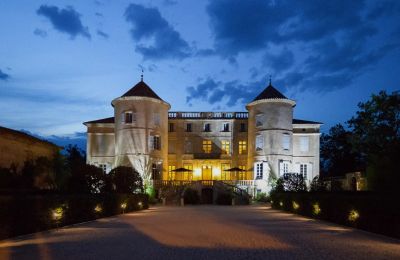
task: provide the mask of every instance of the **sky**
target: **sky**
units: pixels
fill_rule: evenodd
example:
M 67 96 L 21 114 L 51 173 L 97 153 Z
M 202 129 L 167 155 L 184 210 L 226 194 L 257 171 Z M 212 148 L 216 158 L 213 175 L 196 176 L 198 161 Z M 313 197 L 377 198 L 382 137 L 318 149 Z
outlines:
M 85 127 L 82 122 L 113 116 L 111 101 L 127 91 L 140 80 L 141 69 L 144 69 L 144 80 L 158 95 L 171 104 L 173 111 L 245 111 L 245 104 L 249 103 L 267 86 L 270 75 L 273 85 L 284 94 L 297 102 L 294 113 L 295 118 L 324 122 L 323 133 L 335 124 L 347 121 L 357 110 L 357 104 L 384 90 L 390 93 L 399 90 L 400 70 L 400 1 L 326 0 L 295 1 L 263 0 L 153 0 L 147 1 L 99 0 L 71 1 L 1 0 L 0 8 L 0 125 L 46 137 L 84 138 Z

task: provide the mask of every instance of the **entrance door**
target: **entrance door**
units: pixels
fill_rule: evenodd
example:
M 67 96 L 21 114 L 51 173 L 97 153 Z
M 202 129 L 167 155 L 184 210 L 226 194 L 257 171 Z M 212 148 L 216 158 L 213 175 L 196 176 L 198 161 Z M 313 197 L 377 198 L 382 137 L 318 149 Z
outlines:
M 203 166 L 202 169 L 202 180 L 212 180 L 212 167 L 210 166 Z

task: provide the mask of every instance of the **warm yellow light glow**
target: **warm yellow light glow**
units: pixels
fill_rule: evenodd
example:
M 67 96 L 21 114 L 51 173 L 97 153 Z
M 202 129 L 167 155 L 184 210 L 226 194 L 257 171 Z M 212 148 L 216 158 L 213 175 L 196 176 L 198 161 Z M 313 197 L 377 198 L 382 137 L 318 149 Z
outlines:
M 127 205 L 128 204 L 124 202 L 124 203 L 121 204 L 121 208 L 124 209 L 126 209 Z
M 313 214 L 315 215 L 319 215 L 321 213 L 321 209 L 318 203 L 316 203 L 312 205 L 313 209 Z
M 58 208 L 53 209 L 51 212 L 53 219 L 57 221 L 61 219 L 63 216 L 63 209 L 62 207 L 58 207 Z
M 293 209 L 295 210 L 299 209 L 300 206 L 297 202 L 293 201 L 292 204 Z
M 143 205 L 141 201 L 139 202 L 138 203 L 139 208 L 142 208 Z
M 194 172 L 193 176 L 194 174 L 194 178 L 199 179 L 201 176 L 201 169 L 199 168 L 195 168 L 193 174 Z
M 97 204 L 95 208 L 94 209 L 95 212 L 97 213 L 101 213 L 102 212 L 102 208 L 100 204 Z
M 221 179 L 221 169 L 216 167 L 214 168 L 212 168 L 213 178 L 214 179 Z
M 280 207 L 283 207 L 283 202 L 281 202 L 283 201 L 279 202 Z
M 360 216 L 359 217 L 359 212 L 355 210 L 351 210 L 349 213 L 348 220 L 352 222 L 355 222 Z

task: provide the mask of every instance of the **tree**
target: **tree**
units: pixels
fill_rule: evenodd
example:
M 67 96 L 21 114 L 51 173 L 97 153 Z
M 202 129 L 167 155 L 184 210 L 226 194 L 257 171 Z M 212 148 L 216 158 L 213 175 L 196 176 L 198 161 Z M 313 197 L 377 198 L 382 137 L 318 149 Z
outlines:
M 354 149 L 351 141 L 353 137 L 352 133 L 344 128 L 342 124 L 337 124 L 330 129 L 328 134 L 321 134 L 321 146 L 320 150 L 321 162 L 321 170 L 325 176 L 340 176 L 346 173 L 355 171 L 359 170 L 363 168 L 363 164 L 358 153 Z
M 372 95 L 371 99 L 364 103 L 359 103 L 359 111 L 348 122 L 353 134 L 352 143 L 354 149 L 360 153 L 367 163 L 367 171 L 368 185 L 370 189 L 386 191 L 396 190 L 400 180 L 400 175 L 397 165 L 397 161 L 400 156 L 400 95 L 398 91 L 388 95 L 385 91 L 381 91 L 378 95 Z
M 68 189 L 70 192 L 81 193 L 97 193 L 102 191 L 105 184 L 105 179 L 106 177 L 102 169 L 95 166 L 86 164 L 85 153 L 80 149 L 76 146 L 68 146 L 66 150 L 66 162 L 67 168 L 70 173 L 70 177 L 68 183 Z
M 114 192 L 121 193 L 125 193 L 129 194 L 138 193 L 143 193 L 143 181 L 139 173 L 130 167 L 120 166 L 115 168 L 108 174 L 107 179 L 107 185 L 108 189 L 112 188 Z

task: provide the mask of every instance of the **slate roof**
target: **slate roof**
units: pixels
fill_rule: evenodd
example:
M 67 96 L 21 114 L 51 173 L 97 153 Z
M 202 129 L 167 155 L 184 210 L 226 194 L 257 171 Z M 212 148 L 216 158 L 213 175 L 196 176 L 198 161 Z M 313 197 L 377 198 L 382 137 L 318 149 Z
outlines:
M 143 81 L 140 81 L 128 91 L 124 94 L 121 96 L 124 97 L 134 96 L 147 97 L 154 98 L 159 100 L 163 100 Z
M 320 122 L 318 122 L 305 120 L 297 119 L 293 119 L 292 123 L 295 124 L 324 124 Z
M 289 99 L 285 96 L 274 87 L 270 83 L 253 101 L 261 100 L 266 99 Z
M 84 124 L 91 123 L 114 123 L 114 117 L 107 117 L 109 118 L 105 118 L 91 121 L 84 122 Z

